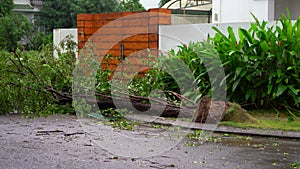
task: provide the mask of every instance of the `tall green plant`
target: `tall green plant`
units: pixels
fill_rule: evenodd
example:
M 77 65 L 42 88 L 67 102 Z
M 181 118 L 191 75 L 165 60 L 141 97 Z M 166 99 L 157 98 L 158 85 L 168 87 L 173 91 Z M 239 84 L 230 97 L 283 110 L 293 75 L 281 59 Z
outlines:
M 232 28 L 228 26 L 228 36 L 224 35 L 220 30 L 215 27 L 216 35 L 211 39 L 217 50 L 223 63 L 226 63 L 225 69 L 227 76 L 227 90 L 229 100 L 237 102 L 246 105 L 250 105 L 257 108 L 268 107 L 275 107 L 277 108 L 284 107 L 289 110 L 292 108 L 299 108 L 300 100 L 299 94 L 300 90 L 300 84 L 299 72 L 300 60 L 298 54 L 299 53 L 300 23 L 300 18 L 293 24 L 290 17 L 282 16 L 279 21 L 280 25 L 268 27 L 266 21 L 259 22 L 254 16 L 255 21 L 248 30 L 241 28 L 238 29 L 238 39 L 235 35 Z

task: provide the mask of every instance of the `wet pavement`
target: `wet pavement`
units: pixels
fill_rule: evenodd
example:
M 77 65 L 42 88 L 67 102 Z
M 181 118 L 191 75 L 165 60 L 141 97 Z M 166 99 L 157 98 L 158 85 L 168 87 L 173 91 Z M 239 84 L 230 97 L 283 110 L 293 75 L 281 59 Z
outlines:
M 76 116 L 53 115 L 45 118 L 25 119 L 18 115 L 11 115 L 9 116 L 0 116 L 0 168 L 6 169 L 59 168 L 72 168 L 127 169 L 154 168 L 162 169 L 167 168 L 194 169 L 233 169 L 237 168 L 246 169 L 287 169 L 300 163 L 300 140 L 294 139 L 285 139 L 269 137 L 261 137 L 255 136 L 224 134 L 215 134 L 205 143 L 198 145 L 197 139 L 184 138 L 181 142 L 174 147 L 158 155 L 144 158 L 137 158 L 123 157 L 113 154 L 94 143 L 89 134 L 84 131 Z M 142 125 L 138 127 L 139 131 L 154 130 L 151 126 Z

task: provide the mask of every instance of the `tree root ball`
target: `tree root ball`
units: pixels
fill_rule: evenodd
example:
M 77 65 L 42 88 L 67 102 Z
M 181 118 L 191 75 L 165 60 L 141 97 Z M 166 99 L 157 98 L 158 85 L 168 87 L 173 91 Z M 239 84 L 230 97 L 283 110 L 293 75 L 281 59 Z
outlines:
M 245 122 L 258 123 L 256 119 L 254 118 L 244 109 L 239 105 L 235 103 L 227 102 L 225 103 L 221 101 L 213 101 L 208 97 L 203 97 L 201 100 L 197 113 L 197 117 L 195 121 L 195 122 L 204 123 L 210 123 L 214 124 L 219 122 L 220 121 L 228 121 L 241 122 L 239 123 Z M 222 113 L 221 115 L 219 114 Z

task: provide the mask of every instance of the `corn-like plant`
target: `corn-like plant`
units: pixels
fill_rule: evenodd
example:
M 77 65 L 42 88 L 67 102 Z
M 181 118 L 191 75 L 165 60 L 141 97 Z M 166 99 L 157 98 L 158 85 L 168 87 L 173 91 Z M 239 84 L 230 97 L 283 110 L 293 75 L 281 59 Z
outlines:
M 290 16 L 286 17 L 282 16 L 276 26 L 268 27 L 266 21 L 259 22 L 254 16 L 255 21 L 248 30 L 241 28 L 238 31 L 238 39 L 235 35 L 232 28 L 228 26 L 228 36 L 224 35 L 221 31 L 214 27 L 216 34 L 211 40 L 219 54 L 221 59 L 225 66 L 227 86 L 228 99 L 244 105 L 249 105 L 255 108 L 284 108 L 291 113 L 291 109 L 298 109 L 300 105 L 300 78 L 299 74 L 300 68 L 300 60 L 299 56 L 300 44 L 300 17 L 294 24 L 291 20 Z

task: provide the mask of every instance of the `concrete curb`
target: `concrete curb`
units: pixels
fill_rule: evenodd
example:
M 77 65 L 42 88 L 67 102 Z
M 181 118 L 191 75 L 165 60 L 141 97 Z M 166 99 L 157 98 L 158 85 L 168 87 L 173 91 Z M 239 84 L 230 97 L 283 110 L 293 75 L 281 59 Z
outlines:
M 225 133 L 232 134 L 247 135 L 256 136 L 273 137 L 283 138 L 294 139 L 300 139 L 300 131 L 296 131 L 274 130 L 269 129 L 249 128 L 245 128 L 245 129 L 224 125 L 206 124 L 181 121 L 170 120 L 162 117 L 153 116 L 138 114 L 133 114 L 129 115 L 126 115 L 126 118 L 134 120 L 137 120 L 153 124 L 171 126 L 177 126 L 185 128 L 189 128 L 195 130 L 204 130 L 213 131 L 217 133 Z

